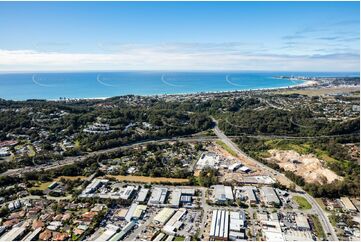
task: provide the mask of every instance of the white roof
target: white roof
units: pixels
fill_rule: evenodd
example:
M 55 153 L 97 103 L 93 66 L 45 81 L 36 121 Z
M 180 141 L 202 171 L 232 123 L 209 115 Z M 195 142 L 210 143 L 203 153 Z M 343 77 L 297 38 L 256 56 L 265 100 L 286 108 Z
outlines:
M 133 203 L 130 207 L 126 215 L 125 220 L 129 222 L 132 220 L 133 214 L 135 211 L 138 204 L 137 203 Z
M 24 241 L 32 241 L 42 230 L 42 228 L 40 227 L 36 229 L 32 232 L 27 235 L 23 240 Z
M 119 227 L 118 227 L 114 225 L 108 225 L 107 228 L 95 241 L 105 241 L 109 240 L 112 236 L 116 234 L 117 230 L 119 230 Z
M 163 208 L 154 218 L 154 220 L 160 222 L 158 223 L 164 224 L 168 221 L 175 212 L 177 210 L 170 208 Z
M 181 194 L 181 190 L 177 189 L 173 191 L 171 195 L 171 199 L 170 203 L 173 207 L 174 206 L 178 207 L 180 202 Z
M 245 214 L 243 210 L 242 210 L 238 212 L 232 211 L 230 213 L 230 229 L 231 231 L 235 231 L 239 232 L 241 229 L 241 228 L 245 227 L 245 220 L 246 222 Z
M 165 234 L 163 233 L 162 233 L 158 234 L 158 236 L 153 240 L 156 241 L 161 241 L 165 236 Z
M 234 170 L 238 168 L 242 165 L 240 162 L 236 162 L 238 163 L 235 163 L 229 166 L 229 170 Z
M 242 166 L 240 169 L 241 171 L 246 172 L 252 170 L 250 168 L 246 166 Z
M 138 187 L 132 186 L 127 186 L 125 190 L 124 190 L 120 196 L 120 198 L 126 200 L 130 198 L 130 197 L 137 188 Z
M 300 214 L 296 216 L 295 219 L 295 220 L 297 227 L 301 228 L 305 228 L 310 229 L 310 225 L 309 224 L 306 216 L 302 215 L 300 215 Z
M 166 224 L 163 229 L 165 232 L 172 233 L 183 224 L 182 223 L 180 220 L 186 212 L 187 212 L 185 208 L 181 208 L 172 216 Z
M 141 189 L 138 194 L 138 196 L 136 200 L 136 201 L 140 202 L 144 202 L 148 194 L 149 190 L 150 189 L 142 188 Z
M 220 201 L 224 201 L 228 199 L 229 200 L 234 200 L 232 189 L 230 186 L 219 185 L 215 185 L 214 188 L 214 192 L 215 200 Z
M 2 241 L 10 241 L 17 240 L 19 236 L 23 234 L 25 232 L 26 228 L 24 227 L 13 227 L 10 231 L 3 235 L 0 239 Z
M 157 187 L 153 189 L 151 196 L 149 200 L 149 203 L 152 204 L 163 204 L 166 198 L 166 197 L 168 190 L 167 188 L 161 188 Z
M 224 238 L 228 239 L 229 218 L 229 211 L 221 210 L 214 210 L 213 212 L 211 226 L 210 235 L 211 237 Z
M 275 188 L 269 187 L 262 187 L 260 190 L 261 193 L 265 199 L 267 204 L 274 203 L 279 204 L 280 202 L 280 201 L 274 189 Z
M 232 189 L 230 186 L 225 186 L 224 189 L 225 194 L 227 199 L 230 200 L 234 200 Z

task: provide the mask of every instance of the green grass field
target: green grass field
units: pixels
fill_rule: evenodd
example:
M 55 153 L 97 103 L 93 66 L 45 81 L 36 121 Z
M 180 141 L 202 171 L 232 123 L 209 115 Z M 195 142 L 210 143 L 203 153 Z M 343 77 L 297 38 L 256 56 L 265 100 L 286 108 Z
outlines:
M 300 209 L 306 210 L 307 209 L 311 209 L 312 207 L 312 206 L 304 197 L 300 196 L 293 196 L 293 200 L 299 205 Z
M 180 236 L 176 236 L 174 239 L 174 241 L 183 241 L 186 239 L 184 237 Z
M 234 151 L 222 141 L 218 140 L 217 142 L 216 140 L 216 143 L 229 153 L 233 156 L 237 157 L 237 153 Z

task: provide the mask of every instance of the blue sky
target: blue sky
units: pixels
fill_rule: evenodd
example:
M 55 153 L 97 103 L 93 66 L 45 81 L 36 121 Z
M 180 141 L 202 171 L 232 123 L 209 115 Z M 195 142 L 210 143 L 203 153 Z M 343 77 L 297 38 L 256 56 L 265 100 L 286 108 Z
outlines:
M 10 71 L 15 70 L 269 70 L 314 71 L 359 71 L 359 2 L 158 2 L 154 3 L 146 2 L 36 2 L 0 2 L 0 70 Z

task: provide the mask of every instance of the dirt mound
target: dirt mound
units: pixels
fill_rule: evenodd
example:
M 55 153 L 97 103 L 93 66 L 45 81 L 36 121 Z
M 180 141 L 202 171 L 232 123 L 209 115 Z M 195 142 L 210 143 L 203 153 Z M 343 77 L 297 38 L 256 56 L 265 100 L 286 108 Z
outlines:
M 296 174 L 304 178 L 306 182 L 310 183 L 314 183 L 314 182 L 322 184 L 334 182 L 332 181 L 337 180 L 342 180 L 342 178 L 329 169 L 325 168 L 323 164 L 324 162 L 317 158 L 314 154 L 301 155 L 297 152 L 292 150 L 278 150 L 274 149 L 269 151 L 271 157 L 267 159 L 271 162 L 276 162 L 279 166 L 285 170 L 294 172 Z

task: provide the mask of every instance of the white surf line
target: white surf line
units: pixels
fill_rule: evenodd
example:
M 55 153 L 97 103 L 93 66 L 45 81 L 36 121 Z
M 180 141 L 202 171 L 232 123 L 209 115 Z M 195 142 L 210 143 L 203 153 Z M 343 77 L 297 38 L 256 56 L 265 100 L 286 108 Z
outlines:
M 34 73 L 32 76 L 32 82 L 36 85 L 40 86 L 41 87 L 55 87 L 55 85 L 43 84 L 37 81 L 36 79 L 36 75 Z
M 164 73 L 161 77 L 161 81 L 165 84 L 169 86 L 176 87 L 184 87 L 184 85 L 179 85 L 170 83 L 164 79 Z
M 100 76 L 98 73 L 97 78 L 97 82 L 104 86 L 111 87 L 116 87 L 116 86 L 105 82 L 101 80 L 100 81 Z
M 239 87 L 243 87 L 247 85 L 241 85 L 233 82 L 229 80 L 229 74 L 228 76 L 227 74 L 225 79 L 228 84 Z

